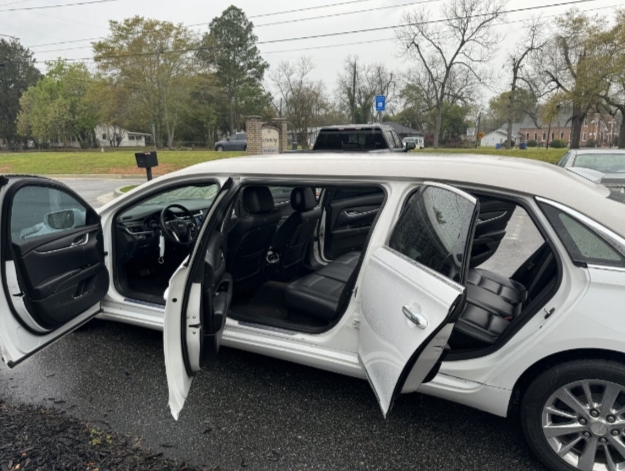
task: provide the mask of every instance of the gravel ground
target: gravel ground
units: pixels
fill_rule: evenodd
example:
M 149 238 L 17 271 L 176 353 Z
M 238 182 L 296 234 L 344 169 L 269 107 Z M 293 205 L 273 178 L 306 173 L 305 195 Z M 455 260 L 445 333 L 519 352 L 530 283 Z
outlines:
M 164 459 L 161 453 L 155 453 L 143 447 L 140 440 L 127 437 L 95 427 L 57 411 L 34 406 L 8 404 L 0 400 L 0 469 L 13 471 L 48 470 L 81 470 L 94 471 L 110 469 L 163 471 L 170 470 L 192 470 L 186 464 Z

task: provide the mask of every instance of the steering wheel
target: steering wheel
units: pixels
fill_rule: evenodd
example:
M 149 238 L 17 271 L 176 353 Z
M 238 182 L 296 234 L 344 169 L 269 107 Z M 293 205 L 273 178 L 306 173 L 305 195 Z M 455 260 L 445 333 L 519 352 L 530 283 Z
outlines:
M 176 244 L 185 246 L 194 243 L 198 233 L 198 228 L 193 215 L 187 208 L 179 204 L 170 204 L 161 211 L 160 218 L 160 224 L 164 234 L 167 239 Z M 175 208 L 181 210 L 188 219 L 179 219 L 172 210 Z M 168 212 L 174 215 L 174 219 L 168 221 L 167 217 Z

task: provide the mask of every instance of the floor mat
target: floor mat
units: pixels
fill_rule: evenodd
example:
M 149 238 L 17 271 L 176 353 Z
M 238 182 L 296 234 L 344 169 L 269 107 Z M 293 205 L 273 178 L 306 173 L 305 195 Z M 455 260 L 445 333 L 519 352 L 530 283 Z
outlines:
M 253 292 L 248 295 L 242 295 L 236 296 L 230 309 L 232 314 L 236 315 L 271 318 L 284 320 L 288 318 L 288 311 L 284 306 L 284 293 L 288 284 L 274 281 L 271 281 L 266 283 Z

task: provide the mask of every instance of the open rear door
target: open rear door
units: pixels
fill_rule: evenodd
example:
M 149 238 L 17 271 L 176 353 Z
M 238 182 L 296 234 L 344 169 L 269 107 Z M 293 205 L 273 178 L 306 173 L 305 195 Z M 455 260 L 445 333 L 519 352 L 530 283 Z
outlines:
M 172 415 L 177 420 L 185 402 L 195 374 L 218 354 L 227 315 L 232 297 L 233 284 L 231 276 L 226 272 L 225 255 L 225 235 L 222 230 L 226 215 L 236 194 L 236 184 L 231 180 L 227 180 L 216 199 L 199 234 L 198 240 L 191 254 L 172 276 L 167 293 L 164 324 L 164 351 L 169 394 L 169 404 Z
M 109 276 L 104 259 L 103 233 L 98 214 L 77 194 L 59 182 L 43 178 L 26 176 L 2 176 L 0 180 L 0 202 L 1 206 L 0 227 L 2 288 L 0 292 L 0 348 L 4 362 L 12 367 L 88 321 L 100 311 L 100 303 L 109 289 Z
M 467 274 L 472 240 L 479 211 L 478 201 L 470 195 L 451 186 L 427 182 L 408 198 L 388 244 L 377 249 L 372 255 L 367 265 L 362 285 L 359 359 L 377 396 L 382 411 L 385 417 L 408 380 L 412 388 L 422 383 L 439 363 L 456 320 L 464 304 L 464 282 Z

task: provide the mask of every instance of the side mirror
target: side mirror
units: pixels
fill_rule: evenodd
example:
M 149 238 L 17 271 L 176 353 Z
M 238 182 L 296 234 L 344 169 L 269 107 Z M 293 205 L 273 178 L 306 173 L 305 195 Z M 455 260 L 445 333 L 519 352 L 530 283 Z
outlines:
M 76 223 L 76 219 L 74 210 L 70 209 L 68 210 L 63 210 L 47 213 L 44 217 L 44 223 L 47 227 L 51 229 L 58 230 L 70 229 L 74 227 Z
M 230 137 L 226 137 L 226 140 L 229 141 L 230 141 Z
M 416 142 L 414 141 L 408 141 L 405 146 L 406 150 L 407 151 L 412 150 L 416 148 Z

